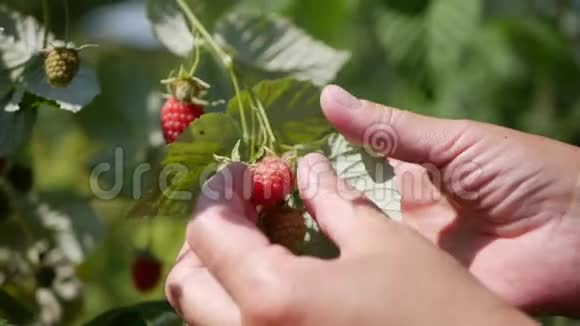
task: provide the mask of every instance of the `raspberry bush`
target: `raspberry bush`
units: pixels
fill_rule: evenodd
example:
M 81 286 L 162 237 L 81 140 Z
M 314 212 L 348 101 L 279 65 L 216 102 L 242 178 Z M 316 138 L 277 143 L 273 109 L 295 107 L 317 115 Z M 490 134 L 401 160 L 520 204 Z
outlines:
M 81 1 L 5 0 L 0 6 L 0 143 L 0 324 L 27 325 L 182 325 L 177 315 L 164 300 L 162 282 L 181 245 L 183 232 L 205 180 L 230 162 L 243 162 L 253 174 L 252 201 L 260 217 L 259 226 L 274 245 L 284 246 L 296 254 L 332 258 L 340 253 L 305 210 L 295 185 L 296 160 L 310 152 L 321 152 L 331 158 L 338 173 L 362 191 L 392 217 L 400 217 L 400 202 L 386 158 L 373 156 L 336 135 L 319 110 L 320 87 L 336 80 L 363 96 L 437 115 L 492 121 L 574 142 L 579 140 L 576 79 L 580 74 L 573 42 L 580 33 L 574 11 L 561 2 L 556 10 L 545 0 L 535 1 L 545 4 L 521 21 L 506 22 L 493 16 L 520 2 L 484 2 L 480 0 L 383 1 L 319 0 L 315 1 L 279 0 L 211 1 L 207 0 Z M 135 255 L 135 248 L 148 248 L 146 255 Z M 157 41 L 150 40 L 147 22 Z

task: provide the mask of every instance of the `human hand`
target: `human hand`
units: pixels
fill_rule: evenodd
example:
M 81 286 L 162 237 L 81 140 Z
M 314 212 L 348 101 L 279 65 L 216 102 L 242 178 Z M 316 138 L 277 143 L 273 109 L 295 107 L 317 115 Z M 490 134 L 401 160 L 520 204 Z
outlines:
M 340 247 L 340 258 L 328 261 L 307 257 L 296 257 L 281 246 L 271 244 L 255 225 L 256 211 L 244 198 L 243 187 L 248 183 L 245 165 L 237 164 L 225 169 L 210 181 L 203 191 L 193 218 L 188 227 L 186 244 L 167 280 L 166 293 L 171 303 L 186 321 L 194 325 L 441 325 L 533 325 L 530 320 L 495 297 L 482 286 L 450 256 L 439 250 L 411 229 L 387 219 L 371 202 L 337 178 L 329 162 L 319 154 L 313 154 L 300 161 L 298 183 L 301 195 L 309 212 L 316 217 L 322 229 Z
M 514 305 L 533 313 L 548 313 L 580 316 L 580 152 L 578 148 L 555 141 L 496 126 L 470 121 L 459 121 L 430 118 L 356 99 L 337 86 L 328 86 L 323 93 L 321 103 L 326 117 L 350 140 L 393 158 L 402 200 L 403 220 L 426 237 L 453 255 L 490 289 Z

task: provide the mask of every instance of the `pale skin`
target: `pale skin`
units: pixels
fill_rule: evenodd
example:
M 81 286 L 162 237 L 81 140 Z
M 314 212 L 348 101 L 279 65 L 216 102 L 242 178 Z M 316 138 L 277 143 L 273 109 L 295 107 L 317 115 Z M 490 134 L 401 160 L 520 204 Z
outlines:
M 389 132 L 396 135 L 396 145 L 384 149 L 395 166 L 402 198 L 403 223 L 391 222 L 369 201 L 338 178 L 325 158 L 318 154 L 308 155 L 299 162 L 297 182 L 307 209 L 315 217 L 322 229 L 340 248 L 340 257 L 330 261 L 294 256 L 281 247 L 270 244 L 255 226 L 256 211 L 244 197 L 243 186 L 247 180 L 247 169 L 242 165 L 232 165 L 212 179 L 207 186 L 215 192 L 229 195 L 216 198 L 202 195 L 187 231 L 187 239 L 166 284 L 166 293 L 171 303 L 187 322 L 196 325 L 535 325 L 520 309 L 533 313 L 555 313 L 573 316 L 580 316 L 580 151 L 573 146 L 499 127 L 475 122 L 434 119 L 356 99 L 335 85 L 323 90 L 321 105 L 326 118 L 353 143 L 364 145 L 370 128 L 385 124 Z M 418 164 L 423 164 L 431 173 L 429 178 Z M 225 182 L 227 175 L 235 182 Z

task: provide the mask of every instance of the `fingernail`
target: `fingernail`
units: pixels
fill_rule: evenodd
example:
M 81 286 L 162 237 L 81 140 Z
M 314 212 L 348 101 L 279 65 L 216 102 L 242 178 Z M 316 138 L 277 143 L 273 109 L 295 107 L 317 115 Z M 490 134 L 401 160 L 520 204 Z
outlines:
M 340 106 L 341 108 L 346 110 L 351 109 L 358 109 L 362 104 L 361 100 L 355 97 L 341 87 L 334 85 L 328 86 L 328 87 L 331 97 L 335 104 Z

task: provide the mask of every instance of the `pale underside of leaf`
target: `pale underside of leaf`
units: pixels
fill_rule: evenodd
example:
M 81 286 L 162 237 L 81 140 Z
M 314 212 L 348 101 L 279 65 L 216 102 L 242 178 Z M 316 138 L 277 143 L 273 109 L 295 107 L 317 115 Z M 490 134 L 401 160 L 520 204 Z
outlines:
M 232 52 L 235 60 L 242 64 L 268 72 L 276 72 L 302 80 L 309 80 L 318 85 L 323 85 L 335 79 L 338 72 L 351 56 L 348 52 L 334 49 L 314 39 L 285 19 L 279 16 L 244 13 L 233 13 L 223 18 L 217 25 L 215 35 L 217 41 Z
M 184 57 L 188 56 L 191 52 L 194 46 L 194 38 L 184 16 L 175 0 L 147 0 L 147 14 L 149 19 L 152 23 L 152 28 L 155 35 L 166 48 L 176 55 Z
M 352 146 L 341 136 L 333 136 L 329 142 L 329 154 L 339 177 L 350 183 L 354 187 L 363 193 L 389 216 L 394 219 L 401 219 L 401 197 L 396 185 L 394 176 L 392 173 L 388 179 L 384 175 L 380 183 L 376 183 L 367 171 L 360 151 Z
M 43 49 L 44 38 L 45 29 L 35 18 L 28 16 L 24 16 L 3 6 L 0 6 L 0 25 L 5 29 L 0 35 L 0 67 L 13 68 L 26 62 L 36 53 Z M 48 42 L 52 42 L 53 36 L 49 33 L 48 38 Z
M 100 88 L 96 74 L 93 70 L 84 65 L 81 66 L 77 74 L 71 83 L 65 88 L 55 88 L 49 84 L 44 72 L 42 55 L 34 55 L 28 63 L 23 75 L 23 86 L 30 92 L 36 95 L 56 102 L 60 108 L 75 113 L 79 111 L 85 106 L 89 104 L 100 92 Z

